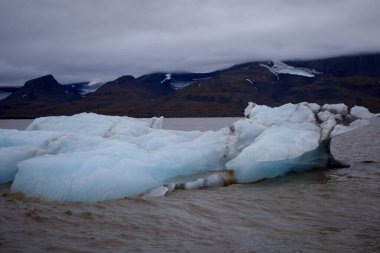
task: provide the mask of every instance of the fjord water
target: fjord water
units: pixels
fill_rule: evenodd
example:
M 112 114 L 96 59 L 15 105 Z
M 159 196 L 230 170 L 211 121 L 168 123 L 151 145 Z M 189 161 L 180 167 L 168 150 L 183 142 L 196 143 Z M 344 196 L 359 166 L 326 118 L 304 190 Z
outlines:
M 252 184 L 238 184 L 227 187 L 183 191 L 177 190 L 165 196 L 147 200 L 141 199 L 126 199 L 88 204 L 43 202 L 24 198 L 18 195 L 7 195 L 10 185 L 1 185 L 0 212 L 0 252 L 45 252 L 49 251 L 64 252 L 376 252 L 380 251 L 380 156 L 380 118 L 373 118 L 370 125 L 333 138 L 332 151 L 336 158 L 349 163 L 352 167 L 340 169 L 319 170 L 285 176 Z M 207 126 L 207 121 L 198 120 L 204 130 Z M 182 119 L 184 126 L 191 126 Z

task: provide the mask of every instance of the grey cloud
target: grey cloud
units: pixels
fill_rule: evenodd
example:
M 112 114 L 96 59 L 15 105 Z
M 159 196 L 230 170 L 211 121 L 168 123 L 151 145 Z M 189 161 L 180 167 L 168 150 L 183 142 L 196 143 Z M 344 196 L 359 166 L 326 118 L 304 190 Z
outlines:
M 324 0 L 318 1 L 284 0 L 241 0 L 237 1 L 227 0 L 158 0 L 152 1 L 112 0 L 108 1 L 92 0 L 33 0 L 0 0 L 0 85 L 10 84 L 19 85 L 28 79 L 49 73 L 53 73 L 60 82 L 66 82 L 88 80 L 111 80 L 123 74 L 139 75 L 156 71 L 209 71 L 248 61 L 272 59 L 300 59 L 317 58 L 356 53 L 380 51 L 380 16 L 377 12 L 380 8 L 380 1 L 374 0 Z

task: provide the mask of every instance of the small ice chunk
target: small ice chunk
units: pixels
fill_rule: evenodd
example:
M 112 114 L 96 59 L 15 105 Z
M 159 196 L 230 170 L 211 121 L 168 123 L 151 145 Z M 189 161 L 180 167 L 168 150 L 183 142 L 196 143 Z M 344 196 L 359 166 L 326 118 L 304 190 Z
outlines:
M 345 104 L 341 103 L 337 104 L 327 104 L 323 105 L 321 109 L 324 110 L 330 111 L 331 113 L 338 114 L 347 115 L 348 113 L 348 108 Z
M 366 107 L 360 106 L 355 106 L 351 108 L 350 113 L 353 116 L 359 119 L 369 119 L 375 116 L 374 115 L 374 114 L 369 112 L 369 111 Z
M 335 118 L 335 115 L 329 111 L 325 110 L 327 111 L 322 111 L 317 114 L 318 118 L 321 122 L 325 122 L 329 120 L 330 119 Z
M 330 136 L 332 137 L 348 132 L 353 130 L 364 126 L 369 124 L 369 120 L 362 119 L 358 119 L 354 121 L 348 126 L 338 125 L 337 125 L 331 133 Z
M 199 189 L 205 187 L 205 182 L 207 181 L 203 178 L 199 178 L 195 180 L 190 182 L 185 183 L 184 188 L 184 189 L 188 190 Z
M 152 198 L 156 197 L 165 196 L 165 195 L 169 190 L 169 188 L 164 186 L 160 186 L 160 187 L 155 188 L 151 190 L 147 193 L 142 196 L 142 198 Z
M 224 180 L 221 174 L 212 174 L 208 176 L 207 175 L 206 180 L 204 186 L 207 187 L 219 187 L 224 185 Z
M 321 106 L 315 103 L 306 103 L 306 107 L 307 105 L 314 113 L 318 113 L 320 111 L 321 107 Z
M 176 184 L 174 183 L 170 183 L 163 185 L 168 188 L 168 192 L 171 192 L 175 190 L 176 186 Z
M 249 102 L 247 107 L 246 107 L 244 111 L 244 115 L 247 117 L 249 116 L 252 110 L 256 105 L 255 103 L 251 102 Z

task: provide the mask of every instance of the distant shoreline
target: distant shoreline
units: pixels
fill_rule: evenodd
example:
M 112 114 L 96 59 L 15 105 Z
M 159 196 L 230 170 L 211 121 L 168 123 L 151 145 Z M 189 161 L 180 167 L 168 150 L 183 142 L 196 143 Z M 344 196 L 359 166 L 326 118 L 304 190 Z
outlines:
M 32 119 L 0 119 L 0 129 L 12 129 L 23 130 L 34 120 Z

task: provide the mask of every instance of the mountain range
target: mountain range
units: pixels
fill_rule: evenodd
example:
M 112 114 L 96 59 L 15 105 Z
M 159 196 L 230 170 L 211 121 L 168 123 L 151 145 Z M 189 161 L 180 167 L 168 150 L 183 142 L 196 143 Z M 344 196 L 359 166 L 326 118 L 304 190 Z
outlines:
M 225 69 L 208 73 L 155 73 L 141 76 L 136 78 L 128 74 L 103 84 L 91 84 L 86 82 L 64 85 L 58 83 L 52 74 L 27 81 L 24 86 L 12 91 L 12 94 L 0 101 L 0 118 L 32 118 L 51 115 L 69 115 L 82 112 L 93 112 L 111 115 L 126 115 L 136 117 L 164 116 L 169 117 L 210 117 L 241 116 L 244 109 L 250 101 L 271 106 L 275 106 L 290 102 L 295 103 L 304 101 L 322 104 L 327 103 L 344 103 L 350 106 L 357 105 L 367 106 L 372 112 L 380 112 L 380 54 L 368 54 L 315 60 L 295 61 L 273 61 L 253 62 L 241 64 Z

